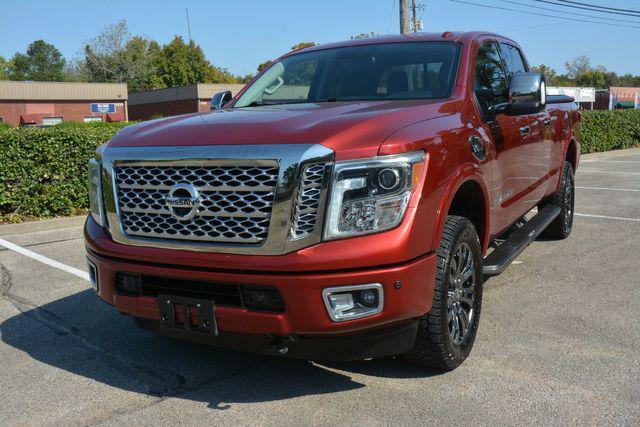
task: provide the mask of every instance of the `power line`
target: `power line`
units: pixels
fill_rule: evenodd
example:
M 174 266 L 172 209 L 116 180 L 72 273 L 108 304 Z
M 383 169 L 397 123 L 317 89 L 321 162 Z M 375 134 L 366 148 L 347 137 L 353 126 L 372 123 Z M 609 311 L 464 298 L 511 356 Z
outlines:
M 503 2 L 537 9 L 538 10 L 544 10 L 561 13 L 597 19 L 606 19 L 611 21 L 631 23 L 636 24 L 640 24 L 640 21 L 636 21 L 620 19 L 605 17 L 601 17 L 587 14 L 583 14 L 575 12 L 571 12 L 548 8 L 526 4 L 511 0 L 501 0 Z
M 188 8 L 186 8 L 186 15 L 188 30 L 189 42 L 191 42 L 192 41 L 190 28 L 189 13 Z
M 393 16 L 395 8 L 396 0 L 392 0 L 392 7 L 389 21 L 388 26 L 387 33 L 389 33 L 391 32 L 391 28 Z
M 591 11 L 616 15 L 620 15 L 636 17 L 640 17 L 637 13 L 640 13 L 640 12 L 633 13 L 618 12 L 596 9 L 582 6 L 578 6 L 558 3 L 547 0 L 533 0 L 533 1 L 550 4 L 557 6 L 560 6 L 569 8 L 586 10 Z
M 601 9 L 605 9 L 615 11 L 629 12 L 636 13 L 640 14 L 640 10 L 634 10 L 626 9 L 614 8 L 605 6 L 601 6 L 587 3 L 583 3 L 569 0 L 558 0 L 558 1 L 566 3 L 568 3 L 585 6 L 595 7 Z
M 560 19 L 571 21 L 597 24 L 610 26 L 632 28 L 636 29 L 640 29 L 640 26 L 633 26 L 622 24 L 616 24 L 597 21 L 593 21 L 577 18 L 572 18 L 561 16 L 539 13 L 526 11 L 510 8 L 500 6 L 481 4 L 467 1 L 459 0 L 451 0 L 449 1 L 459 3 L 494 9 L 503 10 L 527 14 Z

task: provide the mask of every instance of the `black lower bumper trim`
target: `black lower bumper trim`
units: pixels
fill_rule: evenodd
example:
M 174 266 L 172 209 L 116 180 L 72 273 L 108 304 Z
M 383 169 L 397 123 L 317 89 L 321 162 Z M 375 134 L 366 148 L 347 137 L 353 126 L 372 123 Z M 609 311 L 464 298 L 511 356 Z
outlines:
M 417 320 L 402 324 L 384 327 L 356 334 L 342 335 L 323 335 L 284 337 L 227 333 L 222 331 L 216 336 L 192 333 L 182 330 L 164 327 L 162 321 L 143 318 L 135 318 L 136 324 L 140 327 L 170 337 L 194 342 L 252 352 L 265 353 L 265 349 L 272 349 L 275 343 L 288 349 L 284 352 L 280 352 L 281 356 L 301 359 L 337 361 L 348 360 L 358 360 L 396 355 L 404 353 L 410 349 L 414 343 L 418 324 Z

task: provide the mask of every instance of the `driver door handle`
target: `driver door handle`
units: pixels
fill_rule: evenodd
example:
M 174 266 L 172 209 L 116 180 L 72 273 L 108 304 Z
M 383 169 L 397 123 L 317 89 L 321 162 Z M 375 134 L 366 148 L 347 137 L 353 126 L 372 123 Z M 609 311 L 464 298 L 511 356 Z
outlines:
M 520 133 L 523 137 L 529 134 L 530 132 L 530 128 L 528 125 L 520 128 Z

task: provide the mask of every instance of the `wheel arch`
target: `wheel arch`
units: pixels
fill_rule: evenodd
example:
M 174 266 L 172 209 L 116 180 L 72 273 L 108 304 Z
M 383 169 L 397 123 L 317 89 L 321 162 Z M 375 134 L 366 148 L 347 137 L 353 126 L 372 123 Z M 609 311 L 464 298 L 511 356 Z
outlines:
M 453 214 L 466 217 L 473 223 L 477 231 L 483 253 L 485 253 L 489 243 L 490 225 L 490 205 L 487 187 L 478 169 L 473 165 L 460 168 L 450 181 L 441 202 L 437 218 L 436 230 L 432 247 L 437 248 L 440 243 L 445 222 L 448 215 Z
M 570 162 L 574 172 L 575 173 L 577 166 L 578 159 L 577 146 L 575 139 L 572 137 L 569 141 L 565 153 L 564 160 Z

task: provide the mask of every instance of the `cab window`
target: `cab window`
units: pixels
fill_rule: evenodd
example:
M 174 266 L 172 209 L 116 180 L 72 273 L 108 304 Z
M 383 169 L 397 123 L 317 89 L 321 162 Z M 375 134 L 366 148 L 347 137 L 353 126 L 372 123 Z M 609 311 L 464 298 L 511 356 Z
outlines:
M 507 102 L 508 91 L 508 87 L 506 75 L 503 64 L 495 42 L 491 41 L 482 44 L 478 51 L 475 63 L 474 80 L 474 89 L 476 97 L 483 113 L 487 117 L 491 117 L 491 107 Z
M 527 68 L 523 59 L 522 55 L 520 51 L 517 47 L 504 43 L 500 43 L 500 48 L 509 76 L 518 73 L 522 73 L 527 72 Z

